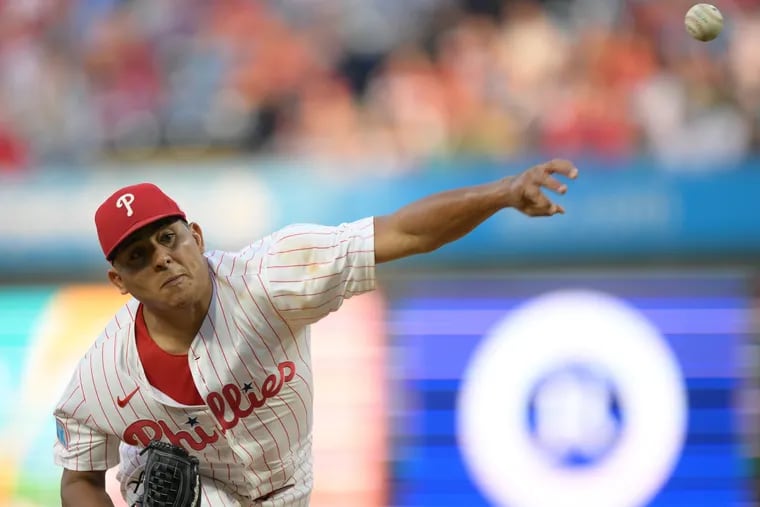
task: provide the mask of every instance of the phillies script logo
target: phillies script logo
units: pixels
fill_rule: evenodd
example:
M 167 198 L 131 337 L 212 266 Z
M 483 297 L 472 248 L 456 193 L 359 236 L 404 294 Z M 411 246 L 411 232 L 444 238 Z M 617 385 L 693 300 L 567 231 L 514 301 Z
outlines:
M 125 208 L 127 212 L 127 216 L 130 217 L 134 214 L 134 212 L 131 206 L 135 199 L 134 194 L 126 193 L 121 196 L 117 199 L 116 204 L 117 208 Z
M 256 409 L 264 405 L 267 399 L 277 395 L 280 391 L 284 383 L 293 379 L 296 371 L 294 362 L 286 361 L 278 364 L 278 374 L 273 373 L 267 376 L 262 385 L 260 396 L 253 392 L 245 391 L 235 384 L 227 384 L 222 387 L 221 392 L 212 392 L 206 397 L 206 402 L 217 421 L 223 433 L 237 425 L 239 421 L 252 413 Z M 214 430 L 210 435 L 200 426 L 194 426 L 191 431 L 179 430 L 174 432 L 164 420 L 158 420 L 140 419 L 130 424 L 125 430 L 123 437 L 124 442 L 131 445 L 141 444 L 146 447 L 152 440 L 159 440 L 165 437 L 174 445 L 191 448 L 197 451 L 204 449 L 209 444 L 216 442 L 220 436 L 218 431 Z M 229 417 L 225 416 L 229 407 Z

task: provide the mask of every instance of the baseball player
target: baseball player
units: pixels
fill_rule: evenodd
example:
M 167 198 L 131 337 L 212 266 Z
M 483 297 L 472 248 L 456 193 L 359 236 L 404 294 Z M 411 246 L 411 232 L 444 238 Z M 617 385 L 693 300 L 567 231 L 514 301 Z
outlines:
M 97 232 L 104 256 L 111 263 L 107 278 L 123 294 L 133 296 L 114 316 L 81 360 L 54 411 L 57 428 L 54 459 L 63 469 L 61 487 L 62 505 L 79 507 L 113 505 L 105 490 L 105 471 L 118 464 L 122 494 L 130 506 L 139 501 L 144 459 L 139 452 L 156 439 L 182 448 L 199 460 L 202 506 L 307 506 L 312 486 L 311 438 L 313 389 L 308 326 L 340 307 L 344 299 L 375 288 L 375 264 L 434 250 L 463 236 L 501 209 L 512 207 L 529 216 L 550 216 L 565 211 L 546 196 L 543 188 L 563 195 L 567 187 L 555 175 L 575 179 L 578 170 L 568 161 L 556 160 L 530 168 L 516 176 L 428 196 L 386 216 L 369 217 L 334 227 L 298 224 L 286 227 L 235 252 L 207 251 L 200 225 L 188 222 L 179 205 L 153 184 L 143 183 L 119 189 L 101 204 L 94 215 Z

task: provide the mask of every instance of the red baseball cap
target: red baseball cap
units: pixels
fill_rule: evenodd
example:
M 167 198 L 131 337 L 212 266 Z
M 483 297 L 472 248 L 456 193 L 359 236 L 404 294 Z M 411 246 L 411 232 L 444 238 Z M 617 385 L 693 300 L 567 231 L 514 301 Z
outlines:
M 141 228 L 163 218 L 175 216 L 186 220 L 185 214 L 174 201 L 155 185 L 150 183 L 141 183 L 121 188 L 116 191 L 99 206 L 95 214 L 95 223 L 100 244 L 106 259 L 110 258 L 117 246 L 131 234 Z

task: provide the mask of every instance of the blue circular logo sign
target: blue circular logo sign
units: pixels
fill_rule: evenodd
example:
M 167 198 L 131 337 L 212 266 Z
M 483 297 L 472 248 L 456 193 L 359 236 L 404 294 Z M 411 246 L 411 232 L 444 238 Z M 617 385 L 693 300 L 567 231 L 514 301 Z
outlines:
M 593 466 L 603 460 L 619 439 L 622 430 L 623 420 L 620 397 L 612 376 L 597 365 L 580 363 L 569 363 L 555 368 L 539 379 L 530 395 L 527 411 L 527 431 L 536 447 L 553 463 L 559 466 L 574 467 Z
M 609 294 L 587 290 L 565 290 L 545 294 L 508 313 L 482 340 L 464 372 L 457 407 L 457 435 L 462 456 L 473 482 L 494 505 L 514 507 L 639 507 L 647 504 L 669 477 L 681 452 L 686 430 L 686 391 L 680 367 L 666 340 L 642 312 Z

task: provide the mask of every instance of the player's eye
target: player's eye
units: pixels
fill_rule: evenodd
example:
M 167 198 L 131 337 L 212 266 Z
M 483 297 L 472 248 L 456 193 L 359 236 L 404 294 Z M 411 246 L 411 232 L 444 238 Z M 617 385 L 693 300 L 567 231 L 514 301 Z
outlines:
M 133 262 L 138 261 L 144 257 L 144 249 L 142 248 L 133 248 L 129 253 L 127 259 L 129 262 Z
M 175 237 L 176 236 L 174 232 L 170 231 L 163 231 L 159 236 L 159 242 L 166 245 L 171 244 Z

